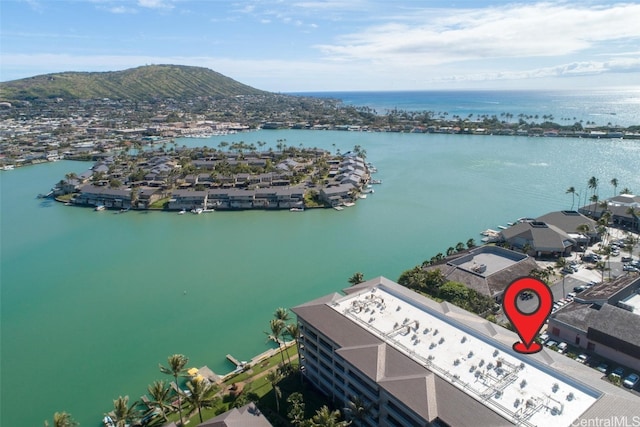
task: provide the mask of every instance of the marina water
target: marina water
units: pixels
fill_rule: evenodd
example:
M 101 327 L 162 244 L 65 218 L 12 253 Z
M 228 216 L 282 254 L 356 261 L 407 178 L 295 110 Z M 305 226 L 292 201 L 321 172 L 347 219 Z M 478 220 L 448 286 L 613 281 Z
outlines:
M 159 372 L 158 365 L 174 352 L 188 355 L 191 367 L 207 365 L 221 375 L 233 369 L 224 356 L 228 353 L 244 361 L 270 347 L 266 342 L 269 321 L 277 307 L 290 307 L 348 286 L 347 279 L 358 270 L 368 278 L 380 275 L 396 280 L 401 272 L 470 238 L 480 241 L 479 232 L 524 217 L 572 207 L 572 197 L 564 191 L 573 185 L 583 197 L 589 177 L 598 176 L 600 199 L 614 195 L 610 180 L 617 177 L 620 187 L 640 191 L 640 141 L 549 138 L 282 130 L 253 132 L 202 139 L 181 139 L 177 145 L 217 145 L 222 141 L 267 142 L 266 148 L 282 143 L 344 151 L 361 144 L 383 181 L 368 198 L 340 212 L 334 210 L 213 212 L 201 215 L 134 211 L 119 213 L 72 207 L 37 197 L 70 172 L 83 173 L 92 163 L 61 161 L 1 173 L 1 421 L 2 426 L 39 426 L 56 411 L 68 411 L 84 426 L 97 426 L 103 414 L 112 408 L 111 401 L 123 394 L 136 401 L 154 379 L 171 380 Z

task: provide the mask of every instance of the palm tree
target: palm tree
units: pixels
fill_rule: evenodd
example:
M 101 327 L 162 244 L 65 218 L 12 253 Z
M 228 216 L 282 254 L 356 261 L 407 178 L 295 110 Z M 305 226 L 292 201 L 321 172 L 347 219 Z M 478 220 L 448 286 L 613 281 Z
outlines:
M 316 413 L 311 420 L 311 425 L 315 427 L 345 427 L 351 424 L 347 421 L 338 421 L 341 414 L 339 410 L 332 411 L 324 404 Z
M 161 365 L 159 367 L 161 372 L 174 377 L 176 387 L 179 391 L 178 376 L 183 376 L 186 372 L 186 365 L 189 359 L 185 356 L 181 354 L 175 354 L 168 357 L 168 368 Z M 180 421 L 180 425 L 184 424 L 183 423 L 182 412 L 182 406 L 181 395 L 182 394 L 178 393 L 178 406 Z
M 466 243 L 468 249 L 470 249 L 476 246 L 475 240 L 472 238 L 470 238 Z
M 455 252 L 455 248 L 453 247 L 449 247 L 446 252 L 446 255 L 449 256 L 453 255 Z
M 590 239 L 588 235 L 589 234 L 591 230 L 589 225 L 587 224 L 580 224 L 576 229 L 576 231 L 587 236 L 588 239 L 587 244 L 588 245 Z
M 138 421 L 140 413 L 136 408 L 140 402 L 136 401 L 129 405 L 129 396 L 120 396 L 113 401 L 114 410 L 108 415 L 111 415 L 116 427 L 125 427 Z
M 348 280 L 348 284 L 349 283 L 353 286 L 364 282 L 365 281 L 364 278 L 363 273 L 359 272 L 355 272 Z
M 528 255 L 531 250 L 533 249 L 532 245 L 528 242 L 522 246 L 522 252 L 527 255 Z
M 462 242 L 458 242 L 455 247 L 456 252 L 461 252 L 465 250 L 465 246 Z
M 345 414 L 346 412 L 348 418 L 356 425 L 360 425 L 367 416 L 371 409 L 371 405 L 366 403 L 364 400 L 357 396 L 352 396 L 347 403 L 347 407 L 344 408 Z
M 284 335 L 286 332 L 286 323 L 289 319 L 289 314 L 286 308 L 285 308 L 279 307 L 274 314 L 274 318 L 282 321 L 283 325 L 279 338 L 281 339 L 283 346 L 285 343 Z M 287 353 L 287 358 L 289 362 L 289 366 L 291 364 L 291 360 L 290 359 L 288 351 Z
M 265 332 L 268 336 L 268 340 L 272 341 L 277 344 L 282 358 L 282 364 L 285 364 L 284 358 L 284 354 L 282 353 L 281 344 L 281 335 L 285 328 L 285 324 L 282 320 L 274 318 L 270 320 L 270 332 Z
M 296 345 L 296 350 L 299 357 L 299 344 L 300 332 L 299 325 L 296 323 L 290 323 L 292 324 L 287 324 L 285 328 L 286 330 L 287 335 L 294 341 Z
M 147 389 L 150 396 L 151 396 L 151 400 L 147 403 L 149 406 L 160 410 L 162 416 L 165 422 L 168 421 L 166 414 L 166 409 L 171 410 L 172 406 L 168 404 L 171 391 L 171 388 L 163 381 L 154 381 Z
M 588 188 L 592 190 L 592 195 L 595 195 L 597 190 L 599 180 L 594 176 L 592 176 L 588 181 Z
M 281 373 L 276 369 L 270 371 L 266 376 L 267 381 L 271 384 L 274 394 L 276 402 L 277 412 L 280 413 L 279 400 L 282 394 L 280 387 L 276 384 L 281 381 L 283 377 Z
M 566 194 L 572 193 L 572 203 L 571 210 L 573 210 L 575 201 L 575 198 L 576 194 L 579 198 L 579 194 L 576 191 L 575 187 L 571 186 L 566 190 Z
M 612 178 L 610 182 L 611 184 L 614 188 L 614 198 L 617 194 L 618 179 L 616 178 Z
M 189 393 L 181 392 L 188 405 L 193 409 L 198 409 L 199 419 L 201 424 L 203 420 L 201 412 L 202 408 L 209 408 L 213 406 L 217 399 L 216 393 L 217 391 L 216 387 L 207 380 L 201 377 L 197 377 L 193 380 L 186 383 Z
M 591 203 L 592 201 L 595 206 L 594 207 L 594 216 L 596 215 L 598 206 L 599 206 L 598 203 L 599 198 L 597 194 L 593 194 L 590 199 Z
M 79 425 L 79 423 L 75 421 L 69 413 L 65 412 L 55 412 L 53 416 L 53 427 L 75 427 Z M 49 422 L 45 419 L 44 426 L 49 427 Z
M 632 194 L 631 188 L 630 190 L 628 187 L 626 187 L 621 190 L 620 194 Z
M 638 227 L 638 223 L 639 219 L 638 217 L 639 211 L 634 208 L 633 206 L 627 208 L 626 213 L 631 215 L 633 219 L 631 226 L 632 229 L 637 229 Z

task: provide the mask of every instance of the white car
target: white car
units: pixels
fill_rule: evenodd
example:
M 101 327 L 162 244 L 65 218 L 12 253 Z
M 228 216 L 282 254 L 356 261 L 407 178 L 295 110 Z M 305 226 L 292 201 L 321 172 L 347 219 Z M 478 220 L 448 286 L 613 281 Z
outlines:
M 584 354 L 580 354 L 575 360 L 579 363 L 583 364 L 587 362 L 589 358 L 589 356 L 583 353 Z
M 557 345 L 557 352 L 563 354 L 567 351 L 568 345 L 566 342 L 562 342 Z

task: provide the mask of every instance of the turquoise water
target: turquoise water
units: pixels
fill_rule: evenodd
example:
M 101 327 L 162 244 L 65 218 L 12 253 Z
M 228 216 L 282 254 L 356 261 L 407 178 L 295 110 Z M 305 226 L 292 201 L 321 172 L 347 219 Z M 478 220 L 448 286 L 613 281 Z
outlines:
M 345 105 L 367 106 L 382 114 L 395 109 L 409 111 L 432 111 L 437 117 L 447 112 L 447 118 L 452 119 L 454 115 L 473 120 L 482 115 L 496 115 L 498 119 L 518 123 L 520 113 L 534 119 L 524 118 L 528 121 L 543 122 L 543 115 L 553 115 L 553 121 L 564 126 L 582 121 L 583 125 L 590 121 L 598 125 L 629 126 L 640 124 L 640 87 L 631 87 L 617 90 L 536 91 L 467 90 L 453 91 L 329 92 L 308 92 L 303 95 L 341 99 Z M 503 117 L 504 113 L 514 114 L 511 118 Z
M 273 147 L 283 138 L 288 145 L 316 146 L 344 152 L 358 143 L 364 147 L 384 182 L 367 199 L 344 211 L 316 210 L 303 212 L 217 212 L 200 215 L 132 211 L 124 214 L 71 207 L 34 198 L 70 172 L 83 173 L 91 164 L 63 161 L 0 173 L 1 191 L 1 381 L 0 424 L 4 426 L 39 426 L 56 411 L 69 411 L 84 426 L 96 426 L 118 394 L 137 399 L 151 382 L 162 377 L 157 366 L 176 351 L 190 357 L 192 366 L 207 365 L 220 374 L 233 369 L 225 359 L 227 352 L 244 361 L 265 350 L 268 322 L 277 307 L 290 307 L 347 286 L 347 278 L 359 270 L 368 278 L 383 275 L 396 280 L 401 272 L 462 241 L 480 238 L 479 232 L 523 216 L 535 216 L 571 206 L 571 196 L 564 193 L 572 185 L 583 195 L 589 176 L 600 177 L 600 198 L 613 195 L 610 179 L 616 176 L 620 186 L 640 191 L 640 141 L 369 133 L 290 131 L 262 131 L 204 139 L 180 140 L 177 144 L 217 146 L 220 141 L 266 142 Z

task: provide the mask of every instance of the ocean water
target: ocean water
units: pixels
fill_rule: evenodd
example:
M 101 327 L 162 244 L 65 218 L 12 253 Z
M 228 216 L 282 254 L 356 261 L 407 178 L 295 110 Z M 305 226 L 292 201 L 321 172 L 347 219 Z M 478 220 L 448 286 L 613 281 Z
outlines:
M 624 126 L 640 125 L 640 87 L 613 90 L 571 91 L 414 91 L 379 92 L 314 92 L 296 93 L 303 95 L 341 99 L 345 105 L 366 106 L 371 108 L 381 115 L 393 110 L 420 111 L 431 111 L 438 117 L 453 119 L 456 115 L 464 119 L 474 120 L 483 115 L 490 116 L 494 115 L 508 122 L 518 122 L 521 114 L 526 122 L 542 122 L 545 115 L 553 115 L 553 121 L 561 125 L 571 125 L 582 121 L 583 126 L 590 122 L 600 125 Z M 514 115 L 507 118 L 506 113 Z
M 249 132 L 203 139 L 180 139 L 178 145 L 215 147 L 222 141 L 267 142 L 266 149 L 280 143 L 345 151 L 359 143 L 383 181 L 368 198 L 345 210 L 310 210 L 302 213 L 249 211 L 183 215 L 173 213 L 132 211 L 124 214 L 73 207 L 35 198 L 70 172 L 83 173 L 91 164 L 65 161 L 1 172 L 0 261 L 0 375 L 0 426 L 39 426 L 56 411 L 68 411 L 84 426 L 98 426 L 103 413 L 111 409 L 113 399 L 125 394 L 136 400 L 154 380 L 164 378 L 157 368 L 173 352 L 189 356 L 193 367 L 206 365 L 221 374 L 234 368 L 224 359 L 227 352 L 244 361 L 268 348 L 265 331 L 276 307 L 290 307 L 348 286 L 347 279 L 358 270 L 368 278 L 382 275 L 396 281 L 401 272 L 460 242 L 481 238 L 479 232 L 524 216 L 538 216 L 553 210 L 570 208 L 572 200 L 564 191 L 572 185 L 584 196 L 589 177 L 598 176 L 600 198 L 611 196 L 614 190 L 608 181 L 616 177 L 620 187 L 640 191 L 640 141 L 316 131 L 281 130 Z

